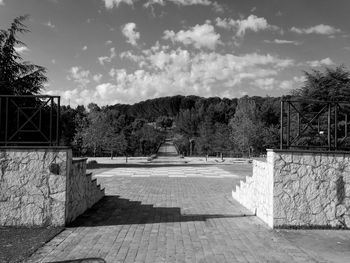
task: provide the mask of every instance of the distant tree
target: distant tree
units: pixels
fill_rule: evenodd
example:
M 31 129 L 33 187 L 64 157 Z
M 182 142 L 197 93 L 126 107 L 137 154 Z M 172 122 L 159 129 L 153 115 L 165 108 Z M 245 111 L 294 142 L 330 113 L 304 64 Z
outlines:
M 199 124 L 200 120 L 199 120 L 197 112 L 193 109 L 189 110 L 188 109 L 186 110 L 180 111 L 175 121 L 176 125 L 176 131 L 179 133 L 184 135 L 188 138 L 197 137 L 198 135 Z
M 117 134 L 113 131 L 113 127 L 109 127 L 109 131 L 107 131 L 104 138 L 103 147 L 106 150 L 110 151 L 111 155 L 111 158 L 113 158 L 114 153 L 118 155 L 124 155 L 127 148 L 127 141 L 124 134 L 123 133 Z
M 324 72 L 317 70 L 313 70 L 310 72 L 304 72 L 306 80 L 301 88 L 292 91 L 292 95 L 298 97 L 306 99 L 327 100 L 337 100 L 350 101 L 350 72 L 346 70 L 345 66 L 340 66 L 335 68 L 326 68 Z
M 232 130 L 231 135 L 231 139 L 238 150 L 242 152 L 242 154 L 250 154 L 251 151 L 260 151 L 262 142 L 261 137 L 261 132 L 263 128 L 263 124 L 259 118 L 256 105 L 254 100 L 244 97 L 239 100 L 234 117 L 230 120 L 230 126 Z
M 212 153 L 214 149 L 213 148 L 213 141 L 214 129 L 212 121 L 210 117 L 211 116 L 206 116 L 200 126 L 199 131 L 199 136 L 196 140 L 196 142 L 195 146 L 197 150 L 200 154 L 203 154 L 207 155 Z
M 165 130 L 165 129 L 170 128 L 171 128 L 173 123 L 173 119 L 169 117 L 163 116 L 161 116 L 156 119 L 156 123 L 157 127 L 160 127 Z
M 78 112 L 69 106 L 61 106 L 61 126 L 62 132 L 61 137 L 61 141 L 60 145 L 64 145 L 69 146 L 73 142 L 75 133 L 76 131 L 76 127 L 75 118 Z
M 46 68 L 24 61 L 20 54 L 16 51 L 16 47 L 26 45 L 18 39 L 18 33 L 25 33 L 29 31 L 23 23 L 29 16 L 21 16 L 14 19 L 9 29 L 5 30 L 0 30 L 0 94 L 7 95 L 30 95 L 39 93 L 44 88 L 44 84 L 47 80 L 46 73 Z

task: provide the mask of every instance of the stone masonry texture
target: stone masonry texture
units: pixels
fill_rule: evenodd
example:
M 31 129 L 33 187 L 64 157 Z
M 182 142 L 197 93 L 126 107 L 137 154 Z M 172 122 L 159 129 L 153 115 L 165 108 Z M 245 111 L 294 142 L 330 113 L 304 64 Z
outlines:
M 83 213 L 94 204 L 98 201 L 104 196 L 104 192 L 97 187 L 96 180 L 92 180 L 91 175 L 86 175 L 86 159 L 81 159 L 79 160 L 73 160 L 69 176 L 67 182 L 67 192 L 66 223 L 72 222 L 75 218 Z
M 320 226 L 350 228 L 350 153 L 324 153 L 271 151 L 268 154 L 268 161 L 273 163 L 274 169 L 274 205 L 273 209 L 274 213 L 274 226 Z
M 96 181 L 91 181 L 91 176 L 86 176 L 86 160 L 76 161 L 72 161 L 72 154 L 70 149 L 52 148 L 11 149 L 1 148 L 0 153 L 0 226 L 63 226 L 77 217 L 99 200 L 105 194 L 96 186 Z
M 0 173 L 0 226 L 53 226 L 64 225 L 65 219 L 66 185 L 66 176 L 68 152 L 54 149 L 47 150 L 39 149 L 30 151 L 21 149 L 15 150 L 0 149 L 0 164 L 1 168 Z M 54 167 L 54 169 L 49 168 Z
M 267 162 L 253 160 L 253 176 L 249 177 L 246 177 L 245 182 L 241 181 L 239 186 L 238 184 L 232 192 L 232 197 L 255 214 L 267 224 L 268 226 L 273 227 L 273 185 L 274 183 L 273 178 L 273 174 L 272 165 Z
M 350 228 L 350 153 L 295 151 L 269 150 L 267 156 L 267 162 L 254 161 L 253 166 L 253 176 L 249 177 L 236 188 L 232 193 L 233 197 L 268 224 L 272 227 L 317 227 Z

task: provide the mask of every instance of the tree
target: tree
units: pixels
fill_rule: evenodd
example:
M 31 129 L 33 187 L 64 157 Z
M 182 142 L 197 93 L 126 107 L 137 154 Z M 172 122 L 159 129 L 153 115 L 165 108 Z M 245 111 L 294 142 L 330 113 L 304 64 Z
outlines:
M 301 88 L 292 91 L 292 95 L 295 96 L 306 99 L 310 99 L 330 101 L 337 100 L 346 101 L 350 101 L 350 72 L 348 72 L 344 66 L 340 66 L 335 68 L 326 68 L 324 72 L 318 70 L 314 70 L 311 72 L 304 72 L 306 80 Z
M 29 16 L 21 16 L 14 19 L 9 29 L 5 30 L 0 30 L 0 94 L 5 95 L 28 95 L 37 94 L 44 88 L 44 84 L 47 80 L 46 75 L 46 69 L 42 67 L 23 60 L 23 59 L 17 51 L 16 53 L 16 47 L 20 45 L 25 46 L 23 42 L 18 39 L 18 34 L 29 32 L 28 28 L 23 23 Z
M 261 132 L 263 128 L 263 124 L 259 118 L 255 101 L 247 97 L 242 97 L 238 102 L 235 115 L 230 122 L 230 126 L 232 130 L 231 135 L 231 139 L 236 147 L 244 154 L 248 152 L 249 156 L 253 146 L 253 151 L 260 151 L 262 142 L 261 137 Z

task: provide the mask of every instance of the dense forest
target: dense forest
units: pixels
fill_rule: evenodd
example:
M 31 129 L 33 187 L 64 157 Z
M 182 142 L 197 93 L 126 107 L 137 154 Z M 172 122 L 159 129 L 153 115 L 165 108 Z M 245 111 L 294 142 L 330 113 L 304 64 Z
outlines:
M 215 97 L 207 98 L 195 96 L 179 96 L 159 98 L 148 100 L 131 105 L 120 104 L 100 107 L 92 103 L 86 108 L 80 105 L 74 109 L 67 106 L 62 106 L 62 144 L 71 145 L 77 155 L 103 155 L 110 154 L 138 156 L 143 155 L 149 155 L 155 152 L 160 143 L 168 136 L 173 138 L 181 153 L 185 155 L 203 155 L 246 156 L 263 154 L 269 148 L 278 148 L 280 137 L 280 97 L 245 97 L 232 99 Z M 323 71 L 314 70 L 310 72 L 305 72 L 305 82 L 301 87 L 292 91 L 288 97 L 302 99 L 314 99 L 324 101 L 350 101 L 350 74 L 344 66 L 333 68 L 327 68 Z M 309 125 L 310 130 L 305 145 L 318 145 L 320 138 L 313 133 L 314 128 Z M 298 110 L 311 114 L 318 113 L 317 105 L 310 103 L 303 106 Z
M 127 155 L 148 155 L 154 153 L 161 142 L 168 136 L 172 137 L 183 155 L 210 155 L 223 154 L 227 156 L 254 154 L 261 153 L 267 148 L 273 148 L 278 146 L 278 132 L 280 105 L 280 98 L 264 97 L 245 97 L 238 99 L 231 99 L 214 97 L 210 98 L 205 98 L 194 96 L 179 96 L 159 98 L 145 101 L 131 105 L 117 105 L 100 107 L 92 102 L 88 107 L 80 106 L 73 108 L 63 105 L 61 110 L 62 126 L 62 145 L 72 145 L 77 155 L 104 155 L 108 154 Z

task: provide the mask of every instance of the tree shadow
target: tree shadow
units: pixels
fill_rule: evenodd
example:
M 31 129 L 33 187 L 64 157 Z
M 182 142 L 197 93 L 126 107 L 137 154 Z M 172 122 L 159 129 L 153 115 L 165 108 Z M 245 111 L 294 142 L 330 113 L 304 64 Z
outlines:
M 144 224 L 156 223 L 175 222 L 202 221 L 213 218 L 234 218 L 239 217 L 256 216 L 253 214 L 238 213 L 236 214 L 181 214 L 181 209 L 178 207 L 155 207 L 152 205 L 143 204 L 139 201 L 132 201 L 128 199 L 121 198 L 118 196 L 106 196 L 74 221 L 68 225 L 68 227 L 103 226 L 115 225 Z

